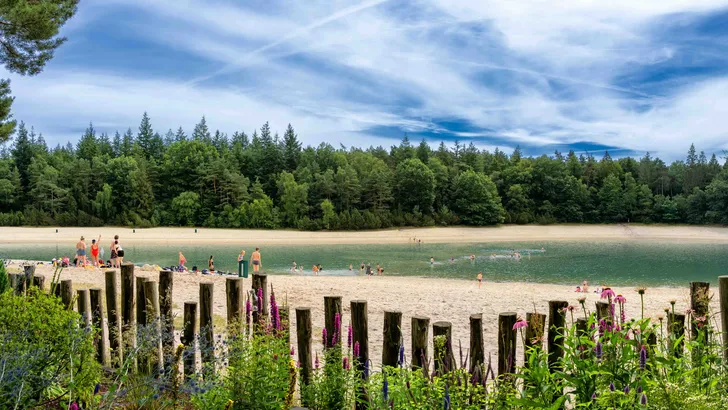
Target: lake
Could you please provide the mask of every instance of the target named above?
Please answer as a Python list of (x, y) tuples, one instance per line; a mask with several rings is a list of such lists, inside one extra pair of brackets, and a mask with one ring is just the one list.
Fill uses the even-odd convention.
[[(592, 285), (600, 283), (625, 286), (684, 286), (691, 281), (716, 281), (728, 265), (728, 246), (696, 243), (629, 241), (511, 243), (440, 244), (268, 246), (262, 248), (263, 266), (268, 273), (288, 274), (293, 261), (304, 266), (306, 274), (311, 274), (312, 264), (322, 264), (324, 275), (358, 275), (360, 263), (382, 264), (385, 275), (399, 275), (467, 279), (474, 279), (479, 271), (483, 271), (485, 280), (506, 282), (519, 281), (564, 284), (576, 284), (588, 279)], [(237, 272), (237, 258), (240, 246), (213, 245), (200, 247), (168, 245), (156, 246), (125, 246), (126, 260), (139, 264), (157, 264), (164, 266), (176, 264), (178, 252), (182, 251), (188, 260), (187, 267), (206, 268), (209, 255), (215, 255), (216, 269)], [(56, 256), (73, 255), (74, 243), (63, 242), (56, 245), (0, 245), (0, 257), (7, 259), (26, 259), (49, 260)], [(243, 246), (249, 258), (255, 245)], [(522, 258), (518, 259), (509, 256), (513, 250), (520, 252)], [(348, 270), (349, 263), (353, 265), (353, 271)], [(432, 256), (436, 263), (429, 263)], [(475, 260), (469, 260), (474, 253)]]

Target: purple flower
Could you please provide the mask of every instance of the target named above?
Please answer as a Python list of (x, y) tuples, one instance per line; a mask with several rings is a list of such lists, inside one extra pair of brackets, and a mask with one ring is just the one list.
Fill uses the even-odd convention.
[(601, 294), (601, 298), (604, 299), (610, 299), (616, 296), (614, 292), (611, 288), (607, 287), (605, 287), (602, 292)]
[(246, 302), (246, 323), (249, 324), (250, 324), (250, 317), (252, 309), (250, 299), (247, 299)]
[(646, 366), (647, 356), (647, 351), (644, 345), (643, 344), (640, 351), (640, 355), (639, 362), (641, 371), (642, 370), (644, 370)]
[(451, 401), (448, 384), (446, 382), (445, 387), (444, 407), (444, 410), (450, 410)]
[(388, 381), (386, 377), (386, 375), (383, 382), (383, 386), (382, 390), (383, 396), (385, 403), (388, 402)]
[(262, 315), (263, 309), (263, 302), (264, 304), (263, 295), (263, 291), (262, 287), (259, 287), (257, 293), (258, 304), (257, 308), (259, 316), (261, 313)]
[(610, 383), (609, 388), (611, 392), (614, 392), (615, 391), (615, 387), (614, 383)]
[(614, 300), (617, 303), (622, 304), (626, 303), (626, 298), (622, 295), (620, 294), (616, 296)]
[(98, 394), (98, 393), (100, 389), (100, 385), (98, 382), (95, 386), (94, 391), (94, 395)]
[(519, 329), (528, 327), (528, 322), (525, 320), (521, 320), (523, 319), (519, 320), (513, 325), (513, 329), (511, 330), (517, 330)]
[(624, 389), (624, 391), (623, 389), (625, 395), (628, 394), (629, 394), (630, 390), (630, 389), (629, 385), (626, 385)]
[(338, 338), (339, 338), (341, 334), (341, 318), (339, 313), (335, 313), (334, 324), (334, 336), (332, 342), (332, 346), (338, 343)]
[(399, 354), (399, 358), (398, 363), (400, 367), (403, 367), (404, 363), (404, 354), (405, 352), (404, 345), (400, 345)]
[[(353, 331), (351, 326), (348, 326), (347, 345), (348, 348), (351, 348), (352, 346), (353, 335)], [(356, 354), (355, 356), (357, 356)]]
[(597, 397), (597, 393), (595, 392), (594, 392), (591, 397), (592, 402), (593, 401), (596, 401)]
[(602, 318), (599, 322), (599, 335), (602, 336), (604, 335), (606, 327), (606, 321), (603, 319)]
[(291, 345), (290, 351), (290, 355), (293, 356), (295, 355), (295, 351), (293, 346)]
[(615, 316), (615, 306), (613, 303), (609, 303), (609, 309), (608, 307), (609, 315), (610, 319), (613, 320)]
[(358, 358), (360, 354), (360, 345), (358, 341), (354, 343), (353, 352), (353, 357)]
[(603, 354), (603, 346), (601, 342), (599, 341), (598, 341), (595, 347), (595, 354), (597, 358), (597, 359), (601, 359)]
[(79, 406), (78, 405), (75, 401), (69, 405), (69, 410), (79, 410)]
[(327, 347), (328, 345), (328, 336), (326, 328), (323, 328), (322, 331), (322, 343), (324, 347)]
[(349, 361), (347, 356), (345, 356), (344, 358), (343, 356), (342, 363), (343, 369), (348, 370), (349, 370)]
[(626, 313), (622, 306), (620, 309), (621, 323), (624, 323), (626, 320)]
[(365, 379), (368, 378), (369, 374), (369, 362), (367, 359), (364, 363), (364, 377)]
[(642, 386), (638, 386), (637, 391), (637, 393), (642, 393), (643, 389), (642, 390)]
[(647, 398), (645, 393), (642, 393), (640, 400), (640, 404), (643, 406), (646, 406), (647, 402)]
[(315, 354), (315, 359), (314, 363), (315, 369), (319, 369), (320, 366), (319, 361), (318, 353)]

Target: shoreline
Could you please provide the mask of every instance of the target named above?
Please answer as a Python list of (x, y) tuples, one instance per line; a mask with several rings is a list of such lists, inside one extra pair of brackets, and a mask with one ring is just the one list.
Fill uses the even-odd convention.
[(441, 227), (407, 228), (367, 231), (321, 231), (315, 232), (284, 230), (250, 230), (173, 227), (138, 229), (133, 230), (127, 227), (0, 227), (0, 244), (40, 244), (75, 243), (81, 235), (88, 241), (102, 235), (102, 244), (119, 234), (124, 245), (151, 244), (165, 245), (188, 244), (204, 245), (215, 244), (286, 245), (381, 244), (402, 244), (411, 243), (413, 236), (425, 243), (467, 243), (577, 241), (662, 241), (692, 243), (728, 243), (728, 228), (714, 226), (620, 225), (508, 225), (493, 227)]

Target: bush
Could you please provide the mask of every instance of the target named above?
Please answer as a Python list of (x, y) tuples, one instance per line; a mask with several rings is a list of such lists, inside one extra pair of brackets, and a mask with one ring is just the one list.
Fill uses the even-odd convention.
[(94, 332), (80, 325), (80, 316), (72, 310), (65, 309), (57, 298), (31, 288), (26, 296), (17, 296), (10, 292), (0, 293), (0, 361), (4, 376), (0, 378), (0, 408), (27, 408), (59, 400), (87, 400), (93, 395), (94, 387), (100, 377), (100, 367), (94, 357)]

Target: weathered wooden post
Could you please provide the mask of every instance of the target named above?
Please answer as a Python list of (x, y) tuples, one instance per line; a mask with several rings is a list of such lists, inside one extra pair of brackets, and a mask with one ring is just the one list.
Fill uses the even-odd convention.
[(546, 319), (546, 315), (544, 314), (533, 312), (528, 312), (526, 315), (526, 319), (528, 326), (525, 332), (524, 357), (524, 367), (528, 367), (530, 353), (533, 348), (543, 349), (543, 338)]
[(63, 305), (68, 309), (73, 309), (72, 305), (73, 299), (73, 293), (72, 280), (68, 279), (66, 280), (62, 280), (60, 284), (60, 294)]
[(257, 296), (258, 289), (263, 289), (263, 300), (258, 303), (262, 303), (262, 312), (264, 317), (267, 317), (269, 313), (268, 300), (269, 302), (269, 293), (267, 285), (267, 274), (254, 273), (252, 276), (252, 288), (256, 293)]
[(476, 368), (481, 368), (484, 364), (484, 350), (482, 314), (472, 314), (470, 317), (470, 352), (469, 356), (470, 360), (469, 373), (474, 373)]
[[(452, 326), (451, 322), (439, 321), (434, 323), (433, 324), (433, 336), (434, 358), (434, 369), (437, 374), (443, 374), (447, 373), (453, 369), (454, 357), (452, 350)], [(444, 343), (438, 343), (437, 340), (444, 336)]]
[(722, 329), (723, 352), (724, 362), (728, 362), (728, 276), (719, 276), (719, 287), (720, 309)]
[[(693, 312), (691, 327), (693, 340), (697, 338), (699, 333), (698, 318), (703, 319), (708, 317), (710, 297), (710, 282), (691, 282), (690, 286), (691, 304), (691, 308)], [(703, 332), (704, 335), (707, 339), (707, 332)], [(708, 324), (706, 319), (704, 325)], [(703, 325), (703, 329), (707, 328)]]
[[(576, 325), (577, 337), (581, 338), (584, 337), (588, 337), (588, 322), (586, 318), (582, 317), (577, 318)], [(586, 344), (580, 342), (579, 347), (581, 351), (580, 357), (583, 358), (589, 356), (589, 350)]]
[(568, 306), (568, 303), (564, 301), (549, 301), (549, 325), (547, 338), (548, 352), (548, 358), (549, 368), (554, 370), (560, 358), (563, 357), (563, 340), (566, 318), (564, 309)]
[[(136, 349), (136, 320), (134, 311), (136, 303), (134, 289), (135, 282), (134, 265), (130, 263), (125, 263), (121, 265), (121, 306), (122, 328), (122, 335), (123, 351), (125, 355), (129, 355)], [(136, 364), (132, 367), (136, 370)]]
[(387, 366), (396, 367), (399, 363), (399, 355), (400, 345), (403, 343), (402, 338), (401, 326), (402, 312), (398, 311), (385, 311), (384, 314), (383, 339), (382, 362), (382, 366)]
[(13, 289), (15, 294), (17, 295), (21, 295), (25, 294), (26, 287), (24, 286), (26, 285), (25, 278), (24, 274), (12, 274), (14, 279), (12, 280), (14, 283)]
[(200, 350), (202, 354), (202, 360), (203, 366), (214, 364), (214, 353), (213, 349), (214, 343), (213, 314), (213, 297), (214, 283), (200, 283), (200, 293), (199, 297), (200, 303)]
[(33, 278), (33, 286), (37, 286), (40, 291), (44, 290), (45, 285), (45, 276), (41, 275), (34, 275)]
[(197, 302), (184, 302), (184, 315), (183, 336), (181, 342), (185, 345), (186, 349), (184, 355), (184, 374), (185, 380), (189, 379), (195, 374), (196, 360), (196, 352), (195, 339), (199, 330), (197, 318), (198, 314), (197, 311), (198, 306)]
[(104, 365), (108, 365), (108, 346), (107, 342), (108, 338), (108, 332), (106, 326), (104, 326), (102, 299), (102, 289), (98, 288), (90, 289), (90, 299), (93, 327), (99, 330), (98, 331), (94, 342), (96, 347), (96, 357), (99, 362)]
[[(352, 357), (355, 361), (357, 370), (361, 373), (362, 378), (366, 380), (369, 376), (364, 371), (365, 363), (369, 360), (368, 337), (368, 321), (367, 302), (364, 300), (355, 300), (350, 302), (352, 330), (352, 344), (354, 351)], [(363, 400), (357, 400), (356, 409), (361, 410), (369, 407)], [(358, 390), (358, 397), (362, 399), (365, 397), (365, 392), (362, 388)], [(355, 355), (358, 344), (358, 356)]]
[(81, 289), (77, 291), (78, 299), (78, 312), (81, 316), (86, 327), (90, 328), (92, 323), (90, 297), (88, 289)]
[(411, 319), (411, 335), (412, 357), (411, 363), (413, 368), (424, 367), (428, 365), (428, 336), (430, 320), (429, 318), (420, 316), (413, 316)]
[[(312, 370), (312, 333), (311, 312), (310, 308), (301, 307), (303, 308), (296, 308), (297, 340), (298, 356), (300, 366), (301, 384), (302, 389), (310, 383)], [(305, 395), (301, 394), (302, 399)], [(304, 402), (303, 405), (309, 405)]]
[(341, 330), (339, 334), (335, 334), (335, 319), (337, 312), (341, 320), (342, 306), (342, 297), (338, 296), (324, 296), (325, 327), (329, 341), (326, 342), (333, 345), (338, 344), (340, 345), (341, 339)]
[(244, 304), (243, 299), (243, 278), (226, 278), (227, 321), (229, 332), (234, 334), (239, 333), (242, 329), (242, 324)]
[(13, 273), (7, 273), (8, 276), (10, 284), (10, 289), (12, 289), (14, 293), (17, 293), (18, 283), (18, 276), (20, 275)]
[(517, 332), (514, 328), (518, 315), (514, 312), (505, 312), (499, 314), (498, 323), (498, 376), (504, 375), (508, 373), (514, 373), (516, 360), (516, 342)]
[(123, 359), (121, 336), (121, 322), (119, 312), (119, 308), (117, 296), (117, 275), (116, 271), (110, 270), (105, 272), (106, 302), (107, 308), (109, 345), (111, 352), (111, 365), (115, 364), (121, 366)]
[(609, 317), (609, 303), (607, 302), (601, 301), (597, 301), (596, 304), (597, 318), (598, 320), (605, 319)]
[(26, 291), (32, 286), (34, 274), (36, 269), (36, 265), (25, 265), (23, 266), (24, 272), (24, 290)]
[(144, 284), (148, 279), (145, 277), (136, 277), (136, 318), (137, 326), (146, 326), (148, 322), (147, 321), (147, 306), (145, 292), (145, 288)]
[(173, 301), (173, 272), (166, 270), (162, 270), (159, 275), (159, 300), (162, 329), (162, 339), (164, 354), (164, 360), (165, 366), (171, 366), (175, 343), (174, 330)]
[(673, 354), (677, 357), (681, 357), (683, 352), (684, 346), (685, 324), (685, 315), (677, 313), (669, 313), (668, 316), (668, 328), (671, 336), (670, 343), (672, 345), (679, 340), (679, 344), (674, 345)]
[(149, 325), (153, 326), (153, 334), (152, 338), (153, 350), (148, 354), (147, 367), (153, 372), (158, 372), (163, 366), (163, 359), (161, 337), (162, 334), (159, 299), (159, 289), (157, 281), (147, 280), (144, 284), (145, 305), (147, 305), (146, 319)]

